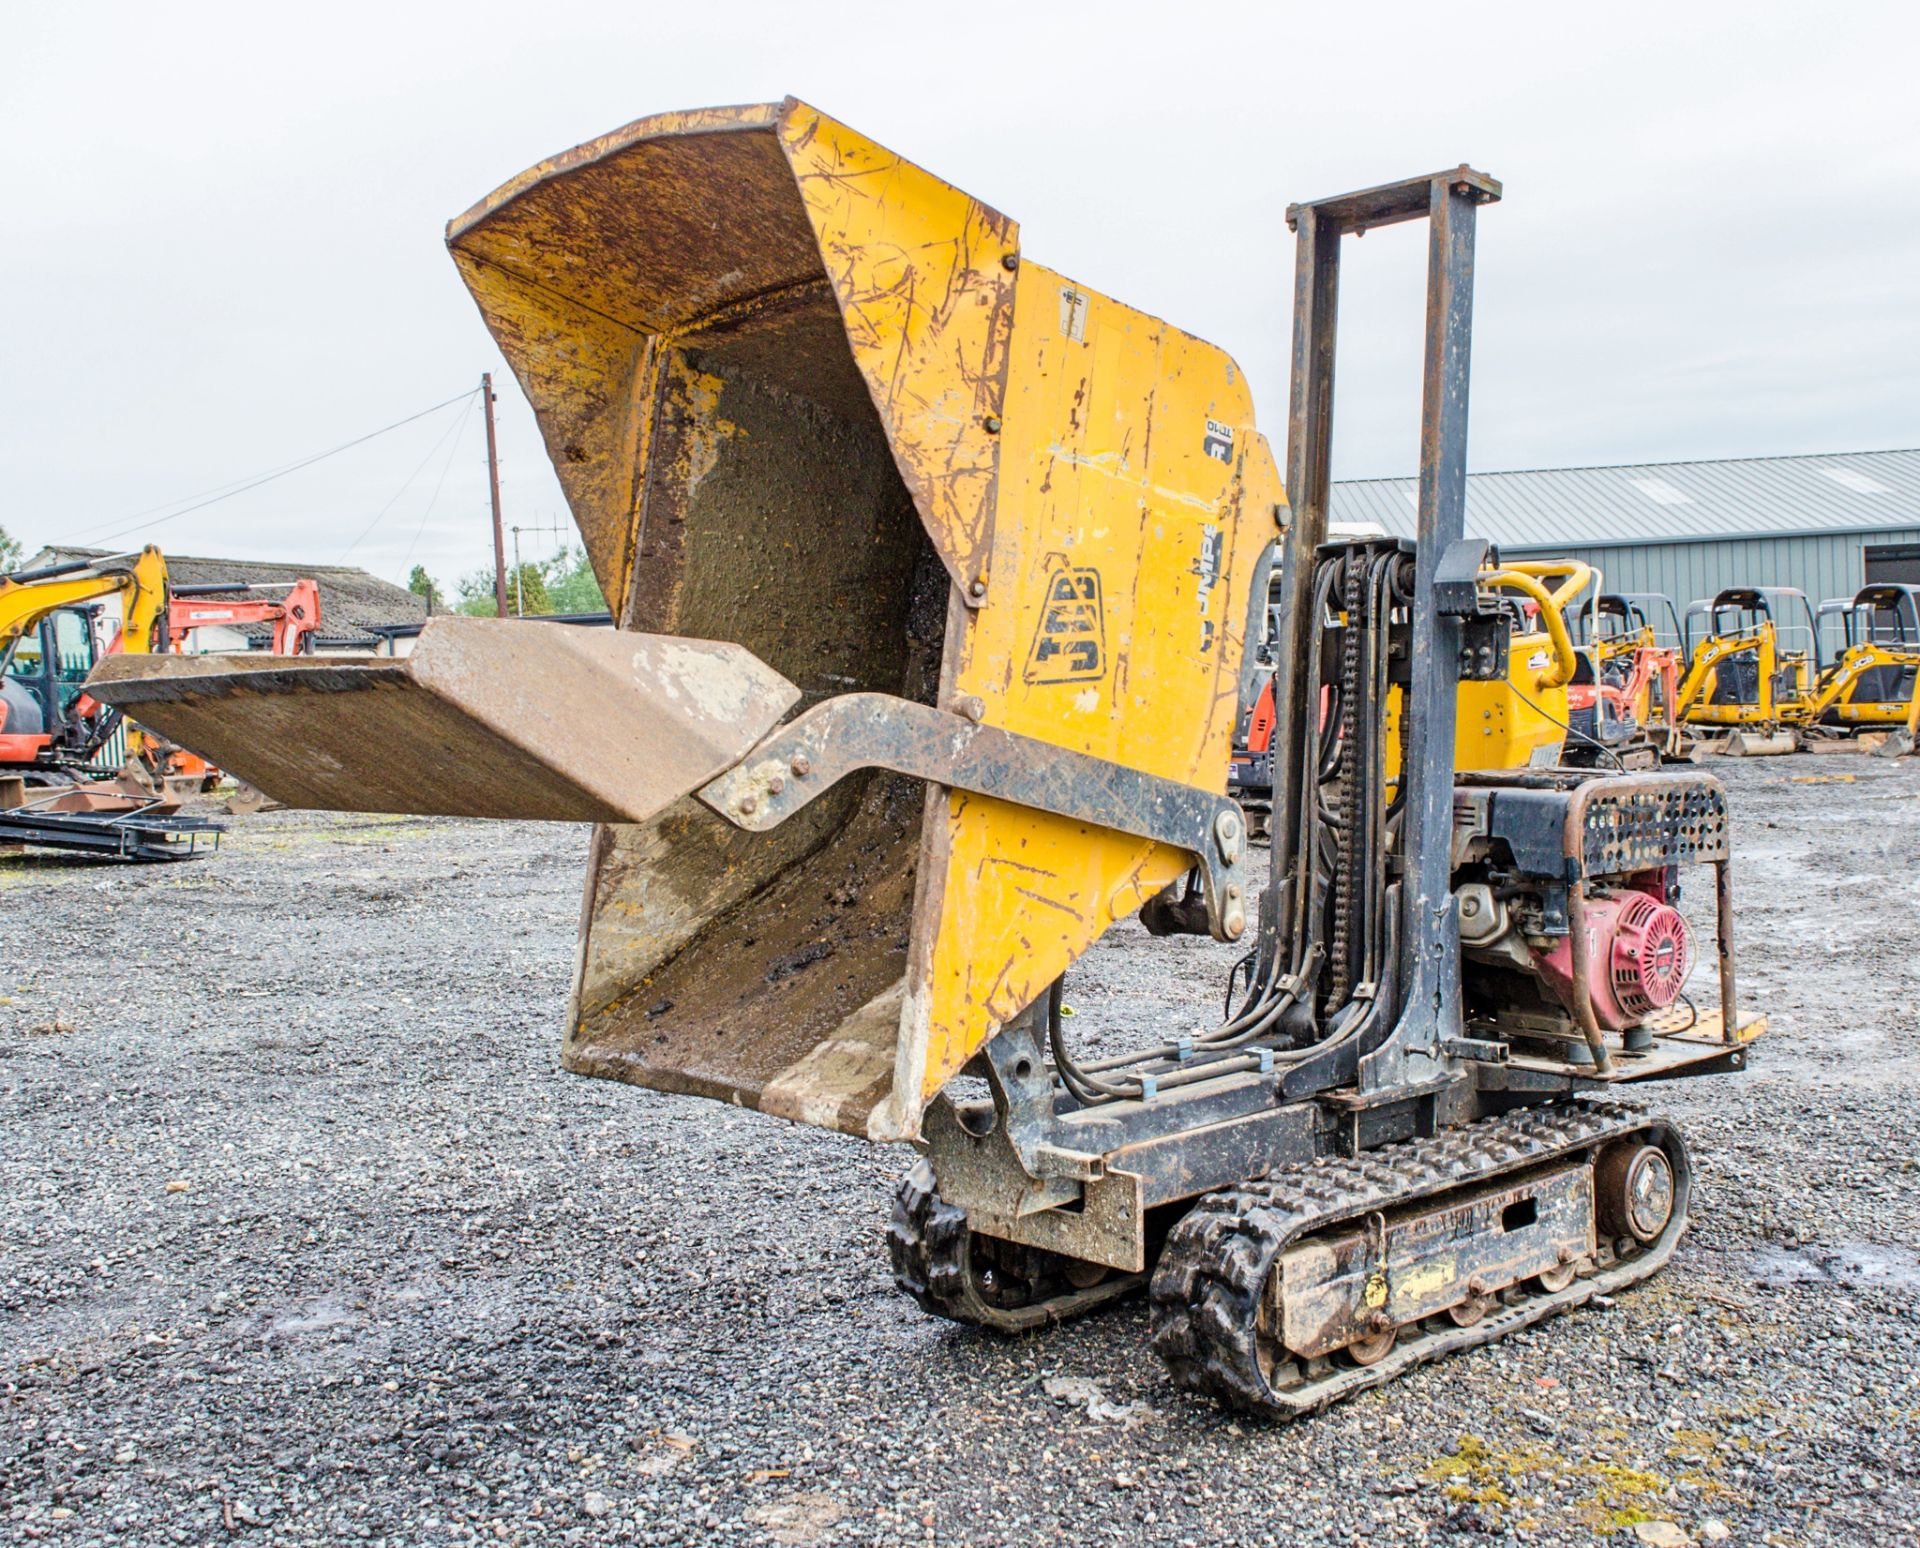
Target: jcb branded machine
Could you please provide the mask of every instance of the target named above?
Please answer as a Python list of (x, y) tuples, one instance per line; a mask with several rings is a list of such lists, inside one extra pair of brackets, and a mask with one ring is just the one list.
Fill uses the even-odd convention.
[[(1670, 1257), (1686, 1221), (1693, 1168), (1673, 1122), (1590, 1096), (1629, 1081), (1741, 1067), (1760, 1021), (1736, 1016), (1722, 788), (1700, 773), (1613, 777), (1555, 767), (1519, 694), (1564, 721), (1563, 637), (1538, 648), (1510, 595), (1546, 586), (1461, 535), (1474, 222), (1500, 185), (1468, 167), (1301, 206), (1286, 491), (1230, 357), (1030, 259), (1014, 222), (802, 102), (648, 118), (531, 169), (451, 224), (452, 254), (530, 399), (621, 630), (597, 634), (512, 621), (435, 619), (408, 660), (294, 659), (245, 670), (209, 658), (114, 664), (98, 691), (283, 799), (315, 806), (598, 821), (564, 1063), (573, 1071), (710, 1097), (923, 1152), (897, 1194), (889, 1238), (898, 1283), (933, 1313), (998, 1329), (1027, 1329), (1145, 1288), (1155, 1347), (1182, 1383), (1252, 1410), (1293, 1415), (1646, 1276)], [(1432, 228), (1419, 540), (1326, 543), (1337, 265), (1344, 236), (1423, 217)], [(1096, 1060), (1075, 1055), (1060, 1012), (1063, 976), (1114, 921), (1147, 905), (1155, 923), (1247, 944), (1230, 1013), (1176, 1017), (1153, 1046)], [(1248, 634), (1257, 629), (1275, 542), (1285, 545), (1270, 873), (1263, 889), (1225, 779)], [(1685, 1006), (1694, 941), (1678, 907), (1683, 872), (1713, 872), (1720, 1009)], [(1489, 732), (1522, 767), (1455, 772), (1461, 684), (1486, 696)]]
[[(31, 786), (65, 784), (98, 772), (93, 766), (120, 724), (122, 716), (98, 703), (82, 689), (83, 681), (108, 651), (141, 654), (165, 647), (164, 618), (168, 604), (168, 571), (159, 549), (149, 547), (136, 554), (104, 556), (0, 575), (0, 773), (20, 773)], [(117, 635), (103, 645), (93, 615), (107, 599), (117, 599), (123, 612)]]

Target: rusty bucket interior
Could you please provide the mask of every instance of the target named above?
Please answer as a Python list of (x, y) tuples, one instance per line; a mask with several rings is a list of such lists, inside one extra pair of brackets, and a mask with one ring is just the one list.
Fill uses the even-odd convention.
[[(797, 687), (801, 709), (833, 695), (871, 690), (934, 703), (952, 590), (861, 365), (801, 189), (808, 121), (787, 105), (649, 120), (534, 169), (452, 224), (448, 244), (487, 322), (533, 403), (598, 576), (624, 629), (739, 643)], [(745, 833), (688, 798), (642, 823), (603, 826), (594, 839), (567, 1061), (576, 1070), (746, 1103), (794, 1118), (862, 1132), (893, 1084), (927, 794), (920, 783), (875, 771), (855, 777), (768, 834)]]

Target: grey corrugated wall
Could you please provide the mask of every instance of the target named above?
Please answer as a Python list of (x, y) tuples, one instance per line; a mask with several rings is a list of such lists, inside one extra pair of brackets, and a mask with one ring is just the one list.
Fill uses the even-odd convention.
[(1920, 526), (1880, 531), (1624, 545), (1616, 547), (1502, 548), (1502, 555), (1515, 558), (1560, 555), (1578, 558), (1602, 570), (1607, 591), (1665, 593), (1683, 615), (1688, 602), (1736, 586), (1790, 586), (1804, 591), (1815, 608), (1825, 598), (1853, 595), (1864, 583), (1864, 548), (1870, 545), (1920, 542)]

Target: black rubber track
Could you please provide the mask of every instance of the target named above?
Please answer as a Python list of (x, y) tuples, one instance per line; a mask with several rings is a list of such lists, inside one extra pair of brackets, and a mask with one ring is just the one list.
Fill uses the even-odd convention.
[[(1151, 1280), (1152, 1344), (1180, 1385), (1243, 1410), (1278, 1418), (1298, 1417), (1393, 1378), (1417, 1364), (1494, 1339), (1600, 1294), (1645, 1278), (1666, 1263), (1685, 1227), (1692, 1172), (1683, 1141), (1670, 1123), (1615, 1104), (1582, 1104), (1523, 1111), (1346, 1159), (1328, 1158), (1204, 1196), (1171, 1232)], [(1628, 1258), (1577, 1279), (1561, 1292), (1526, 1294), (1469, 1328), (1422, 1326), (1404, 1330), (1401, 1343), (1377, 1365), (1348, 1368), (1330, 1364), (1324, 1373), (1276, 1391), (1260, 1372), (1254, 1331), (1261, 1297), (1280, 1252), (1305, 1235), (1351, 1219), (1483, 1184), (1490, 1179), (1632, 1135), (1663, 1146), (1675, 1166), (1674, 1214), (1660, 1237)]]
[(896, 1284), (926, 1311), (943, 1318), (1004, 1333), (1019, 1332), (1078, 1315), (1143, 1287), (1145, 1275), (1115, 1275), (1091, 1289), (1061, 1293), (1021, 1307), (1002, 1307), (984, 1298), (973, 1273), (971, 1234), (964, 1211), (939, 1199), (930, 1162), (920, 1159), (896, 1185), (887, 1236), (889, 1255)]

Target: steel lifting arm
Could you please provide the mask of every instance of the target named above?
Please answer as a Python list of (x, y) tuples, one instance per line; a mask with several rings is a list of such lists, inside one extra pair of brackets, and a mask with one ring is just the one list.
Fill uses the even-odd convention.
[(1224, 796), (886, 694), (844, 694), (815, 706), (767, 738), (738, 764), (697, 792), (704, 803), (736, 826), (757, 833), (775, 828), (842, 779), (862, 768), (880, 768), (1176, 846), (1192, 855), (1201, 870), (1211, 931), (1219, 940), (1236, 940), (1245, 931), (1244, 823), (1236, 803)]
[[(178, 650), (195, 629), (211, 626), (234, 626), (250, 623), (272, 623), (271, 653), (278, 656), (298, 655), (309, 648), (320, 623), (320, 597), (317, 585), (310, 577), (293, 582), (282, 600), (238, 600), (230, 593), (262, 589), (256, 586), (215, 584), (175, 589), (168, 609), (168, 629), (171, 647)], [(204, 595), (210, 600), (193, 600)]]
[[(1342, 237), (1386, 224), (1425, 218), (1430, 228), (1410, 681), (1403, 700), (1408, 734), (1399, 851), (1408, 858), (1393, 929), (1395, 994), (1384, 1041), (1359, 1062), (1362, 1093), (1386, 1091), (1446, 1076), (1442, 1048), (1460, 1028), (1459, 945), (1450, 869), (1456, 705), (1464, 622), (1460, 606), (1441, 606), (1441, 566), (1464, 536), (1465, 462), (1476, 214), (1501, 194), (1499, 182), (1465, 165), (1448, 171), (1288, 209), (1297, 241), (1287, 486), (1293, 509), (1283, 606), (1288, 625), (1278, 642), (1273, 683), (1282, 726), (1303, 722), (1316, 637), (1312, 554), (1327, 537), (1339, 262)], [(1272, 873), (1262, 930), (1272, 940), (1292, 939), (1302, 927), (1300, 884), (1314, 860), (1299, 844), (1305, 804), (1313, 798), (1295, 756), (1275, 756)]]

